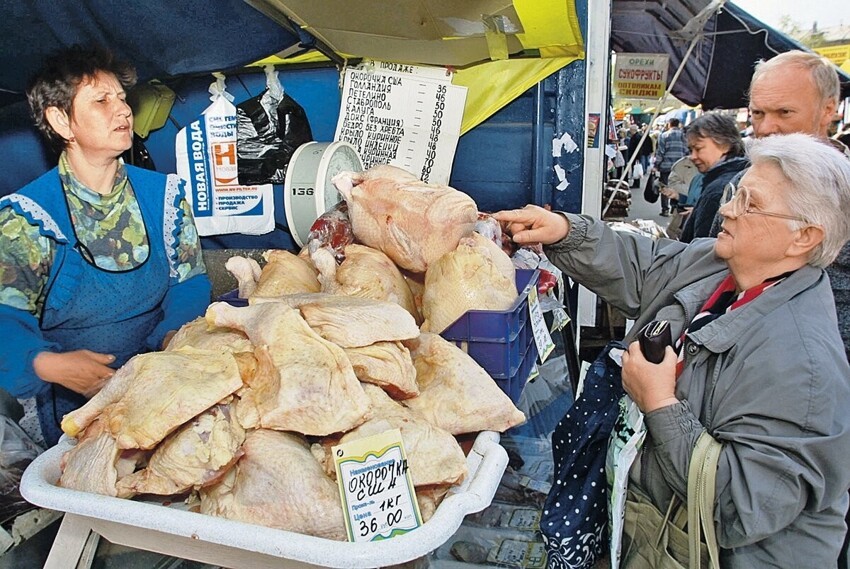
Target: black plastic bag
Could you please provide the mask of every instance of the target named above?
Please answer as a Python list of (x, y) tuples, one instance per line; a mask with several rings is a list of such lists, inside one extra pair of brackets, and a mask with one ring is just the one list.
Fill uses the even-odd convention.
[(658, 201), (660, 194), (660, 181), (656, 172), (651, 171), (647, 179), (643, 195), (644, 199), (649, 203), (655, 203)]
[(292, 155), (299, 146), (313, 140), (311, 129), (304, 109), (292, 98), (284, 92), (276, 77), (267, 71), (269, 88), (259, 95), (237, 105), (237, 146), (239, 183), (243, 185), (265, 184), (270, 183), (283, 184), (286, 170)]
[(35, 507), (22, 498), (19, 491), (20, 480), (24, 470), (42, 451), (21, 428), (15, 421), (4, 415), (0, 415), (0, 523), (5, 523), (23, 513)]

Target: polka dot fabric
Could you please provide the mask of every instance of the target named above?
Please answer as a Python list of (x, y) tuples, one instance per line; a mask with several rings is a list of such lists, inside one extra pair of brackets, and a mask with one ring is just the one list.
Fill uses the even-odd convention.
[(590, 569), (598, 559), (606, 554), (608, 549), (608, 492), (605, 468), (608, 441), (618, 414), (618, 401), (624, 394), (621, 381), (621, 368), (607, 356), (612, 348), (625, 348), (620, 342), (611, 342), (603, 351), (587, 372), (582, 393), (557, 426), (552, 435), (552, 443), (555, 472), (555, 481), (545, 503), (540, 525), (548, 553), (548, 568), (553, 569)]

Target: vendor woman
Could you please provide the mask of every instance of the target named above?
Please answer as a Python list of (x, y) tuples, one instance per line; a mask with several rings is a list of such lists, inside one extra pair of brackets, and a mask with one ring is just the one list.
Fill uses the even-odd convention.
[(133, 114), (126, 101), (126, 90), (135, 85), (136, 71), (101, 48), (73, 47), (52, 57), (27, 91), (35, 124), (59, 154), (59, 165), (13, 194), (0, 199), (0, 327), (4, 335), (0, 347), (0, 386), (18, 398), (35, 398), (38, 421), (46, 445), (55, 445), (61, 433), (59, 425), (64, 414), (82, 405), (106, 383), (114, 371), (137, 353), (161, 349), (177, 328), (205, 312), (211, 289), (202, 258), (199, 238), (179, 178), (125, 165), (119, 157), (132, 146)]

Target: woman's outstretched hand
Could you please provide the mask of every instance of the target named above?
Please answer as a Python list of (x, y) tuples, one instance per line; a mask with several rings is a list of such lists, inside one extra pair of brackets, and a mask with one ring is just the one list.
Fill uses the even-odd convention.
[(561, 240), (566, 236), (570, 228), (569, 222), (565, 216), (534, 205), (528, 205), (521, 209), (505, 210), (494, 213), (493, 217), (501, 223), (503, 228), (512, 236), (514, 242), (523, 245), (527, 245), (539, 243), (545, 245), (551, 244)]
[(107, 366), (116, 359), (113, 355), (94, 352), (87, 350), (77, 350), (63, 353), (42, 352), (36, 356), (33, 362), (34, 371), (42, 380), (52, 383), (56, 383), (85, 396), (90, 397), (97, 393), (113, 375), (114, 370)]

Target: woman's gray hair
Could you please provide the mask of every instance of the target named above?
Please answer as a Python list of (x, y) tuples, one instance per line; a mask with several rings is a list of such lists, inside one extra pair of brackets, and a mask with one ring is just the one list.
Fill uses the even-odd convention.
[(686, 137), (709, 138), (718, 146), (730, 148), (725, 154), (726, 158), (745, 156), (745, 150), (744, 143), (737, 126), (733, 119), (717, 112), (710, 112), (702, 115), (690, 123), (685, 130)]
[(787, 205), (794, 214), (805, 219), (811, 224), (821, 226), (824, 232), (824, 241), (810, 252), (808, 264), (823, 268), (831, 264), (850, 237), (850, 173), (850, 159), (828, 143), (804, 134), (773, 135), (754, 140), (747, 150), (752, 164), (771, 164), (778, 167), (790, 184), (786, 196)]

